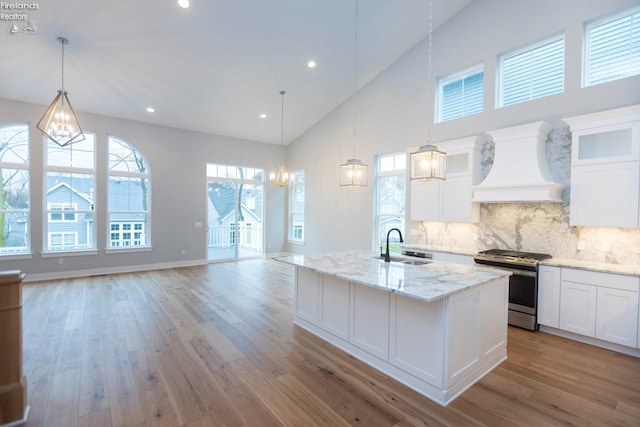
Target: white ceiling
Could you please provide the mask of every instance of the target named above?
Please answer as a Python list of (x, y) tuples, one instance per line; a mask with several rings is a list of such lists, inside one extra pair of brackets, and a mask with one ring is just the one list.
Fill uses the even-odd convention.
[[(190, 9), (181, 9), (175, 0), (43, 0), (37, 2), (38, 9), (27, 11), (0, 11), (4, 13), (23, 13), (36, 22), (38, 32), (9, 34), (10, 21), (0, 21), (0, 98), (49, 105), (61, 84), (61, 48), (56, 39), (59, 35), (70, 39), (65, 51), (65, 86), (75, 110), (179, 128), (270, 143), (280, 144), (280, 90), (285, 89), (284, 143), (288, 143), (308, 129), (352, 95), (354, 86), (354, 42), (355, 0), (192, 0)], [(398, 58), (428, 36), (429, 0), (361, 0), (358, 4), (358, 88), (364, 85)], [(433, 0), (433, 28), (437, 27), (468, 4), (472, 0)], [(319, 65), (311, 71), (306, 65), (308, 59), (315, 59)], [(144, 110), (151, 105), (157, 110), (153, 115)], [(268, 113), (268, 119), (259, 119), (259, 113)], [(17, 21), (18, 27), (24, 27), (25, 21)]]

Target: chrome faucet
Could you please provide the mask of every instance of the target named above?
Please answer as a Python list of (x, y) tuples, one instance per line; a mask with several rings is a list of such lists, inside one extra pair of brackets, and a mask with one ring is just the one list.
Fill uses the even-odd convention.
[(389, 237), (390, 233), (394, 230), (398, 232), (400, 239), (401, 244), (403, 241), (401, 230), (397, 228), (393, 228), (388, 231), (386, 238), (386, 247), (385, 258), (385, 262), (390, 262), (389, 243)]

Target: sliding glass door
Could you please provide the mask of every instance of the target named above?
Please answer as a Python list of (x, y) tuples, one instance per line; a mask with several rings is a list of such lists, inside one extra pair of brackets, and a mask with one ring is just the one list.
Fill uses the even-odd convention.
[(207, 229), (208, 233), (207, 242), (208, 260), (214, 261), (261, 257), (264, 252), (263, 226), (264, 208), (264, 174), (262, 169), (223, 165), (209, 164), (207, 168), (208, 183), (207, 188)]

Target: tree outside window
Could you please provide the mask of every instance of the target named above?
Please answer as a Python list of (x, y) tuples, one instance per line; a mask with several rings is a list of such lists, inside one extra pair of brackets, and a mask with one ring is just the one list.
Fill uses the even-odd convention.
[(29, 139), (28, 124), (9, 124), (0, 127), (0, 256), (30, 253), (29, 222), (30, 212), (29, 175)]

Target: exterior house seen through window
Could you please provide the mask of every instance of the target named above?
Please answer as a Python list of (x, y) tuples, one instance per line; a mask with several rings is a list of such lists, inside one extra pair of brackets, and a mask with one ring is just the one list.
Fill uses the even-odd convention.
[(297, 171), (292, 174), (289, 184), (289, 240), (293, 242), (304, 243), (304, 235), (305, 221), (304, 217), (305, 195), (305, 176), (304, 171)]
[[(405, 152), (378, 156), (377, 160), (375, 198), (377, 231), (374, 244), (378, 247), (373, 250), (386, 250), (386, 238), (388, 231), (394, 228), (399, 228), (404, 235), (405, 231), (406, 179), (406, 168), (407, 158)], [(401, 252), (398, 233), (393, 233), (390, 237), (390, 252)]]
[(150, 177), (147, 162), (140, 152), (127, 142), (114, 136), (109, 137), (108, 221), (108, 248), (113, 249), (150, 246)]
[(64, 252), (96, 249), (96, 225), (94, 220), (95, 178), (95, 134), (85, 132), (85, 140), (62, 147), (51, 141), (46, 140), (46, 161), (45, 198), (46, 220), (44, 224), (44, 242), (46, 242), (45, 252)]
[(29, 222), (30, 215), (29, 170), (29, 126), (25, 123), (0, 125), (0, 257), (4, 256), (30, 253)]

